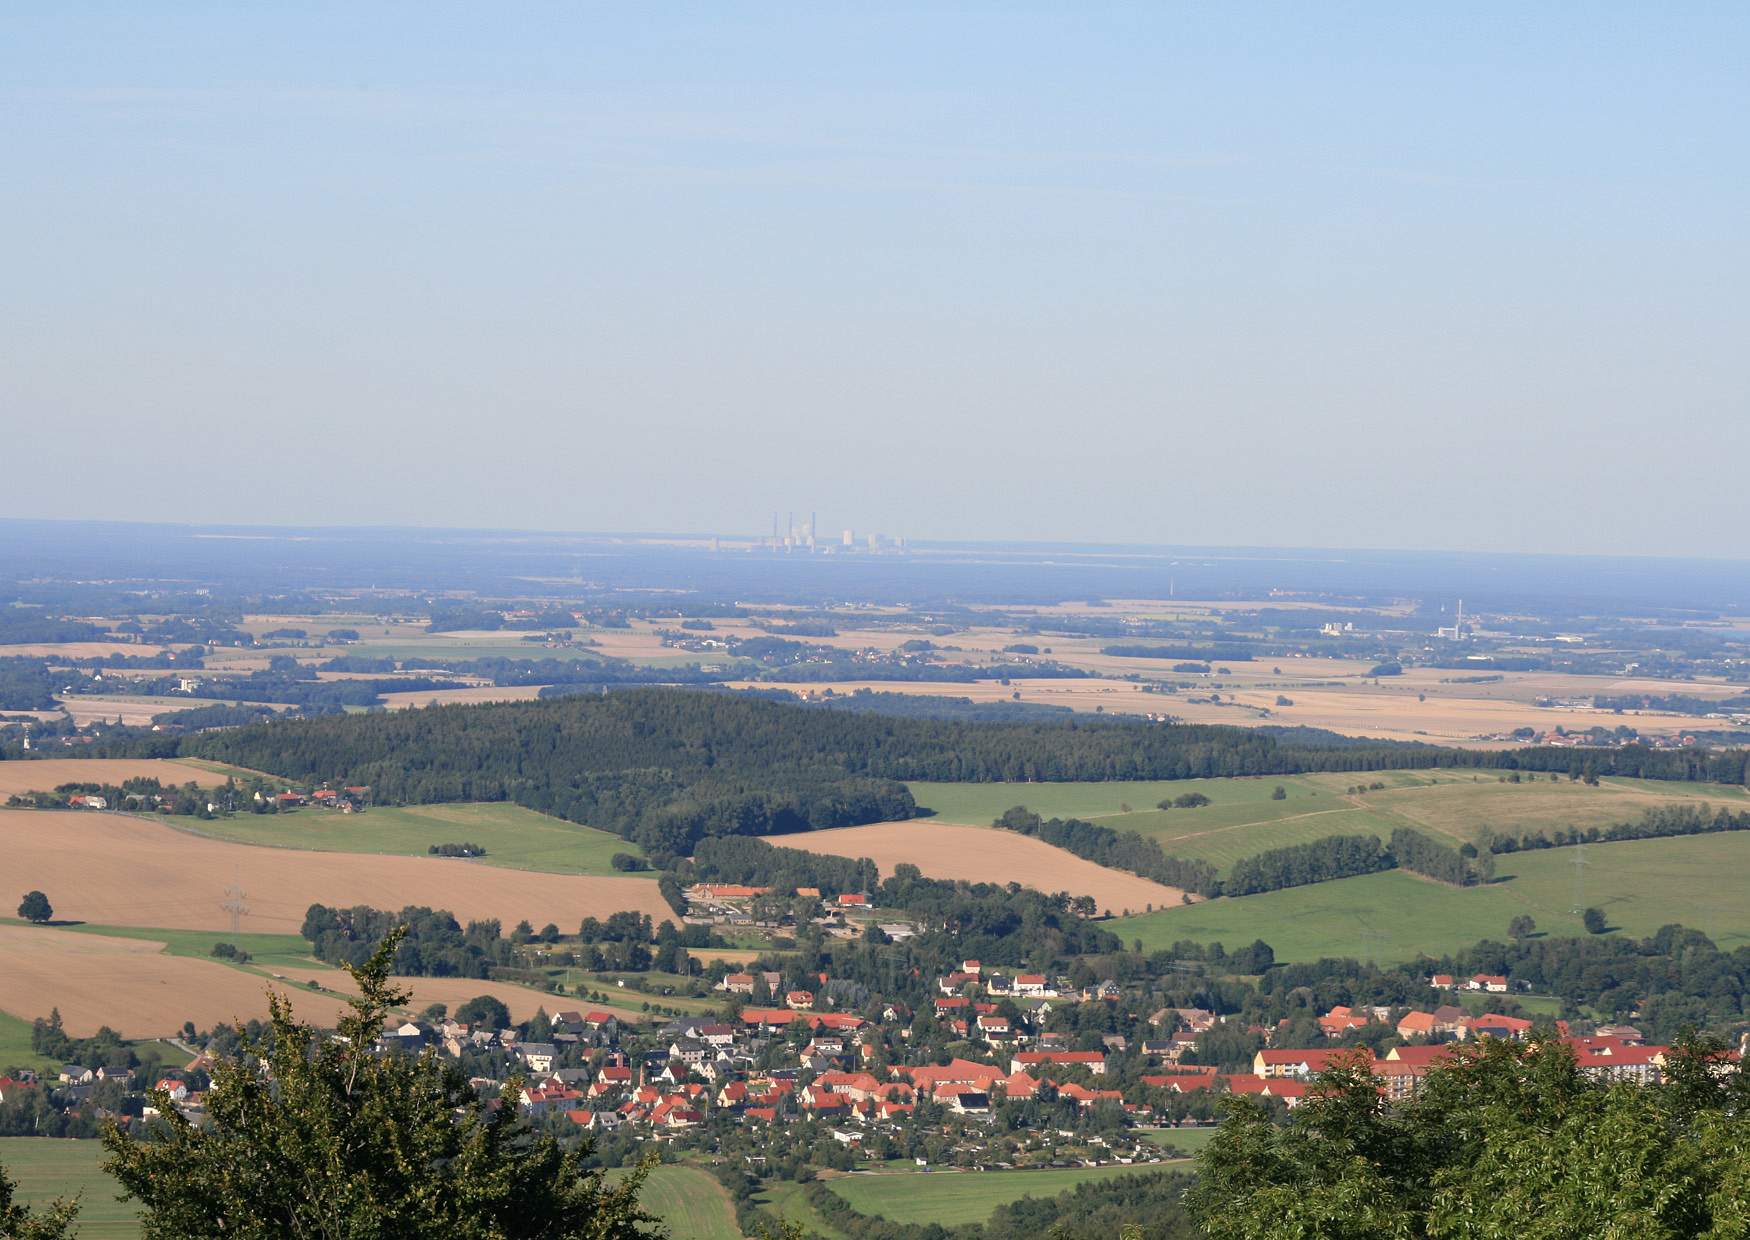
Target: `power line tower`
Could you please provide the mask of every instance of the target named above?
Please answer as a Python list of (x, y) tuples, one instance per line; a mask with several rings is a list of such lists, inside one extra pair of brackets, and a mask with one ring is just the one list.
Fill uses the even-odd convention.
[(1585, 868), (1589, 863), (1583, 842), (1574, 847), (1574, 874), (1571, 912), (1578, 917), (1585, 909)]
[(224, 901), (220, 907), (230, 915), (230, 929), (233, 934), (239, 933), (241, 918), (250, 911), (246, 902), (246, 894), (240, 885), (233, 885), (226, 888)]

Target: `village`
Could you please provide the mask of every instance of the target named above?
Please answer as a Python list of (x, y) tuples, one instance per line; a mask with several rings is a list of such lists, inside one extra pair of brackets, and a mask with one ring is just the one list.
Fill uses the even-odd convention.
[[(961, 1167), (999, 1168), (1151, 1163), (1172, 1157), (1172, 1136), (1206, 1128), (1219, 1118), (1222, 1097), (1245, 1094), (1288, 1112), (1318, 1088), (1318, 1074), (1336, 1069), (1369, 1072), (1388, 1103), (1412, 1098), (1429, 1073), (1487, 1039), (1553, 1038), (1569, 1046), (1582, 1073), (1608, 1082), (1661, 1083), (1669, 1046), (1648, 1044), (1632, 1025), (1598, 1025), (1588, 1030), (1460, 1006), (1463, 996), (1510, 997), (1515, 988), (1505, 975), (1430, 975), (1426, 1006), (1335, 1005), (1317, 1017), (1317, 1045), (1284, 1042), (1289, 1023), (1244, 1026), (1199, 1006), (1143, 1009), (1147, 991), (1109, 979), (1092, 984), (965, 959), (928, 982), (926, 1004), (870, 993), (850, 1011), (837, 996), (863, 993), (825, 974), (717, 963), (709, 971), (719, 1014), (639, 1021), (603, 1008), (565, 1006), (513, 1025), (501, 1005), (477, 999), (452, 1016), (441, 1005), (383, 1030), (375, 1049), (382, 1055), (431, 1055), (453, 1066), (491, 1110), (512, 1105), (535, 1126), (570, 1141), (587, 1134), (606, 1158), (628, 1157), (651, 1141), (669, 1157), (738, 1155), (753, 1165), (787, 1146), (843, 1171), (897, 1157)], [(0, 1107), (23, 1100), (91, 1122), (147, 1123), (167, 1104), (193, 1123), (203, 1123), (211, 1067), (224, 1039), (214, 1038), (183, 1065), (143, 1077), (116, 1055), (97, 1067), (68, 1062), (53, 1079), (20, 1072), (0, 1080)], [(690, 892), (700, 909), (741, 904), (771, 892), (722, 886)], [(1259, 1043), (1244, 1071), (1229, 1071), (1219, 1041), (1238, 1033)], [(1379, 1052), (1359, 1035), (1385, 1030), (1388, 1045)], [(1091, 1031), (1109, 1025), (1134, 1027), (1139, 1036)]]

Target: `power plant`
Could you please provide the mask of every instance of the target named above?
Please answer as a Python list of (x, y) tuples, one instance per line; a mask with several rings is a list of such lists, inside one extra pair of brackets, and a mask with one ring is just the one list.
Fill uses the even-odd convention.
[[(806, 521), (798, 525), (794, 509), (783, 512), (773, 511), (770, 535), (756, 538), (746, 548), (789, 554), (800, 552), (826, 555), (903, 553), (908, 548), (904, 537), (871, 530), (860, 538), (854, 527), (843, 527), (836, 541), (822, 531), (817, 511), (809, 510)], [(717, 552), (722, 546), (721, 537), (713, 536), (710, 549)], [(731, 547), (740, 540), (731, 537)]]

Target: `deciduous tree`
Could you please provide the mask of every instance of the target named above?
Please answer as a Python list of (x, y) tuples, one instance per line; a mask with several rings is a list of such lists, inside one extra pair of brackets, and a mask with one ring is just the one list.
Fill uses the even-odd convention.
[[(106, 1168), (143, 1207), (142, 1228), (147, 1240), (335, 1238), (442, 1235), (460, 1240), (629, 1240), (661, 1234), (636, 1201), (643, 1169), (611, 1187), (583, 1165), (586, 1148), (563, 1149), (550, 1137), (534, 1137), (509, 1105), (490, 1114), (459, 1072), (430, 1055), (416, 1057), (380, 1050), (376, 1043), (388, 1015), (408, 997), (389, 982), (389, 969), (403, 932), (397, 929), (362, 966), (348, 966), (360, 990), (333, 1036), (296, 1020), (286, 999), (270, 993), (271, 1031), (214, 1066), (207, 1125), (197, 1127), (182, 1117), (163, 1093), (154, 1095), (164, 1120), (151, 1138), (133, 1138), (112, 1123), (105, 1132)], [(504, 1097), (517, 1097), (523, 1081), (512, 1077)]]

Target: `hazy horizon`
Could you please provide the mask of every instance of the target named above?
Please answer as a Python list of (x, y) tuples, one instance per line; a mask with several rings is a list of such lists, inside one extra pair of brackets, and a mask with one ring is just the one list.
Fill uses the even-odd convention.
[(9, 184), (0, 216), (16, 243), (0, 298), (6, 329), (0, 426), (11, 474), (0, 516), (213, 524), (761, 534), (773, 508), (919, 540), (1739, 557), (1749, 503), (1723, 467), (1750, 449), (1745, 377), (1750, 9), (1536, 11), (1500, 4), (1442, 13), (1391, 8), (899, 5), (807, 8), (534, 6), (505, 15), (455, 5), (301, 6), (295, 11), (28, 3), (0, 18)]

